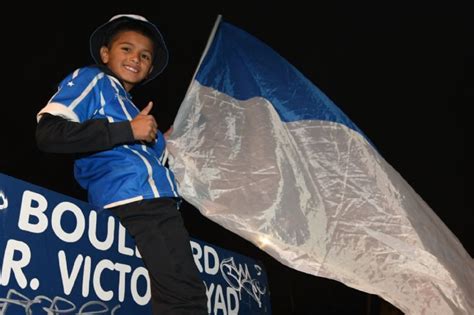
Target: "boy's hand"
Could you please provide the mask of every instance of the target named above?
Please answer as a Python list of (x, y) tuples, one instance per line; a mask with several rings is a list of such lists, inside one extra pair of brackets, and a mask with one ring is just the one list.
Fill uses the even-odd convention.
[(143, 140), (149, 142), (155, 141), (157, 133), (158, 126), (153, 116), (149, 114), (153, 106), (153, 102), (150, 101), (146, 107), (131, 121), (131, 125), (133, 134), (135, 140)]

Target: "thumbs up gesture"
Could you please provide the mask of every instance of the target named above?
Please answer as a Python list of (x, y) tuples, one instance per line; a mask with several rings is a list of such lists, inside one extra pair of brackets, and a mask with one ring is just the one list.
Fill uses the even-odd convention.
[(153, 102), (150, 101), (146, 107), (131, 121), (131, 126), (133, 134), (135, 140), (143, 140), (149, 142), (155, 141), (157, 133), (158, 126), (153, 116), (149, 114), (153, 106)]

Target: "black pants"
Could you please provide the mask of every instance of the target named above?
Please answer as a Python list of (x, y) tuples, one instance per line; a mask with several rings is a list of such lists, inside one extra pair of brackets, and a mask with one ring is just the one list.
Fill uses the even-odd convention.
[(111, 209), (120, 219), (122, 224), (134, 239), (150, 276), (152, 306), (153, 314), (160, 315), (208, 314), (207, 309), (207, 298), (205, 288), (193, 259), (190, 244), (190, 239), (187, 231), (184, 226), (182, 218), (177, 208), (177, 200), (173, 198), (159, 198), (148, 200), (144, 200), (116, 207)]

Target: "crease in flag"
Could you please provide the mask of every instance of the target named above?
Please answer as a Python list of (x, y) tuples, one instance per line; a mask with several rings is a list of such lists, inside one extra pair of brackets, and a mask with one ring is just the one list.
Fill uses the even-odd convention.
[(204, 53), (174, 122), (174, 130), (168, 141), (171, 167), (176, 175), (181, 195), (209, 219), (248, 240), (287, 266), (312, 275), (337, 280), (352, 288), (378, 295), (408, 314), (474, 314), (474, 262), (455, 236), (395, 169), (391, 167), (361, 130), (321, 91), (275, 51), (251, 35), (229, 23), (221, 21), (219, 16)]

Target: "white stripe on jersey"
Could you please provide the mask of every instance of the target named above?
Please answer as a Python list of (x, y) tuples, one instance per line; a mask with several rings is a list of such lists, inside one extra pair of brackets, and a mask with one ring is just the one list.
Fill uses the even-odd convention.
[[(155, 197), (157, 198), (160, 197), (156, 184), (153, 178), (153, 173), (152, 168), (148, 160), (139, 152), (135, 150), (134, 150), (127, 145), (124, 145), (124, 147), (130, 150), (141, 158), (145, 165), (148, 173), (148, 181)], [(130, 113), (128, 112), (122, 99), (122, 98), (118, 97), (118, 100), (124, 113), (128, 120), (132, 120)], [(119, 91), (115, 81), (116, 79), (112, 77), (108, 76), (111, 82), (112, 87), (114, 88), (117, 94), (118, 95), (119, 95)], [(148, 153), (147, 148), (144, 144), (143, 146), (143, 150)], [(114, 120), (110, 117), (109, 120), (112, 119), (112, 121)]]
[(174, 197), (178, 197), (178, 193), (177, 193), (173, 184), (173, 182), (171, 178), (169, 169), (167, 168), (165, 168), (166, 172), (166, 175), (169, 183), (174, 195), (176, 196)]
[(42, 114), (47, 113), (65, 118), (65, 119), (70, 120), (76, 122), (80, 122), (78, 117), (76, 113), (71, 110), (66, 106), (60, 103), (56, 103), (52, 102), (54, 103), (48, 103), (37, 115), (37, 122), (39, 122), (41, 118)]
[(104, 76), (104, 73), (102, 72), (95, 77), (93, 79), (81, 94), (80, 96), (73, 101), (69, 107), (72, 110), (83, 100), (85, 96), (87, 96), (100, 79)]
[(111, 208), (117, 206), (126, 204), (137, 201), (142, 200), (143, 200), (143, 196), (140, 196), (142, 195), (131, 198), (127, 198), (129, 199), (122, 200), (105, 205), (104, 208)]
[(160, 197), (158, 190), (154, 181), (153, 176), (152, 168), (148, 160), (137, 151), (131, 148), (127, 145), (124, 145), (124, 147), (130, 150), (141, 158), (145, 165), (147, 169), (148, 173), (148, 181), (150, 185), (154, 195), (156, 198)]
[(78, 76), (80, 69), (81, 68), (79, 68), (75, 70), (72, 75), (72, 79), (76, 78)]
[[(117, 93), (119, 93), (118, 89), (117, 84), (121, 87), (123, 88), (122, 85), (118, 79), (114, 77), (109, 75), (108, 77), (111, 82), (111, 84), (114, 88)], [(133, 102), (130, 102), (130, 104), (138, 111), (136, 112), (140, 112), (140, 111)]]
[[(178, 195), (173, 184), (173, 182), (171, 178), (169, 169), (165, 167), (166, 175), (170, 187), (171, 187), (173, 193), (177, 198), (178, 196)], [(155, 156), (155, 160), (156, 158), (158, 162), (159, 163), (164, 166), (168, 157), (168, 152), (166, 148), (165, 148), (160, 158), (158, 160)]]
[(111, 84), (115, 91), (118, 98), (118, 100), (125, 115), (130, 122), (132, 120), (131, 116), (126, 109), (125, 104), (124, 104), (122, 99), (120, 96), (118, 88), (115, 81), (113, 77), (109, 76), (108, 75), (109, 81), (110, 79)]

